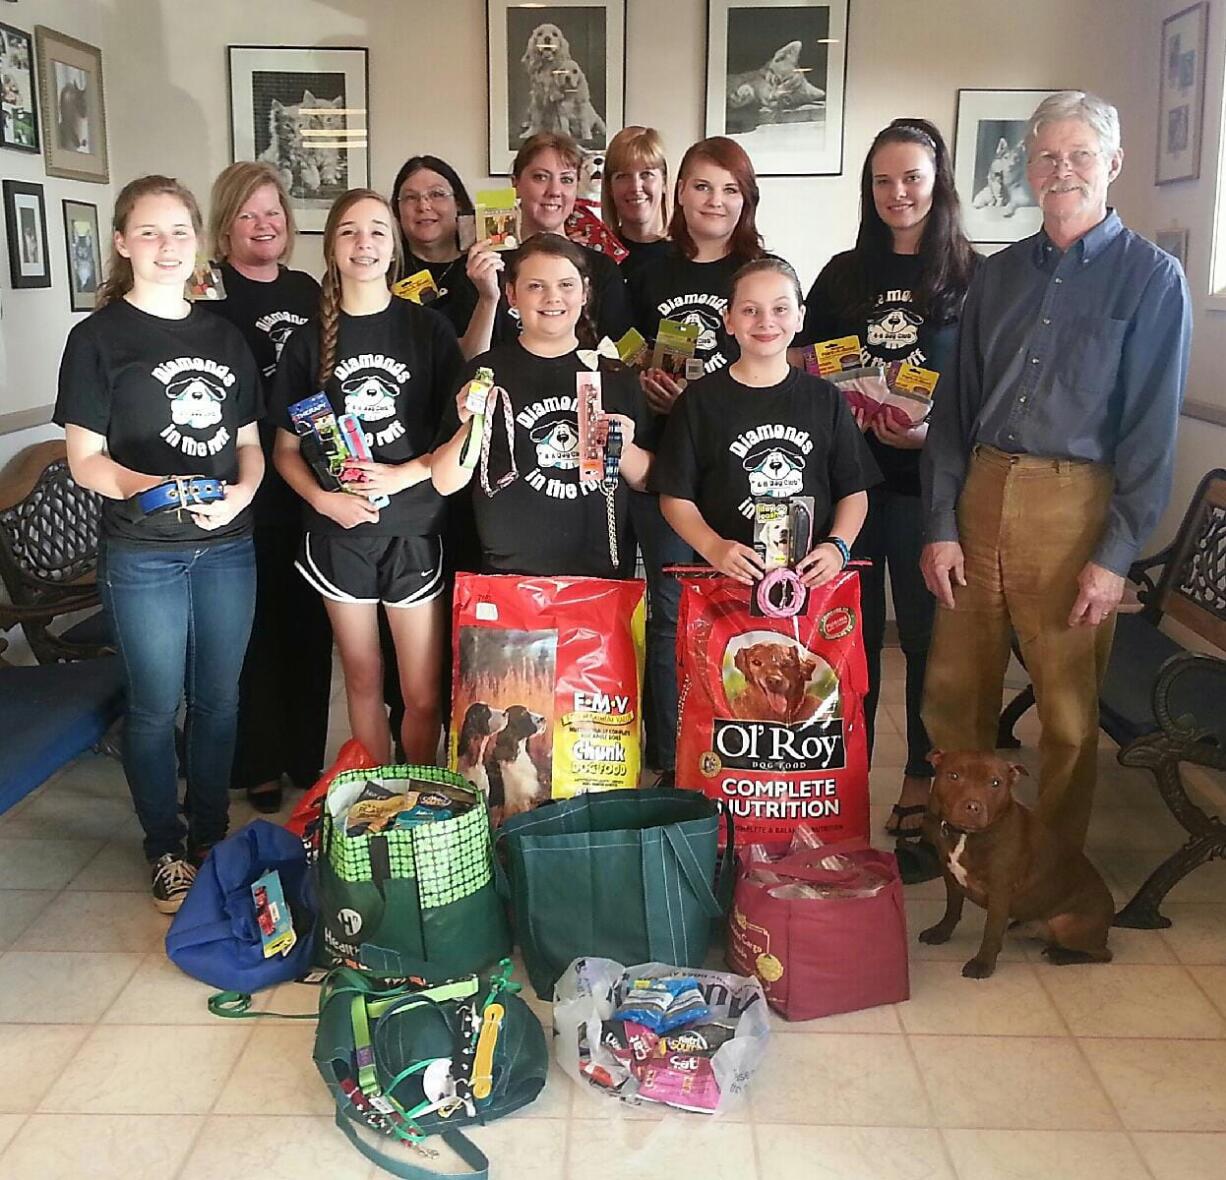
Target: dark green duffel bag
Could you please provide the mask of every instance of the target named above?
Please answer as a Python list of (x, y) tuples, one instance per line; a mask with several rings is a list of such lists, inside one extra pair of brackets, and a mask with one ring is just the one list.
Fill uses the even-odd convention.
[[(320, 956), (324, 965), (357, 967), (386, 978), (414, 976), (431, 982), (478, 972), (508, 955), (511, 945), (506, 916), (494, 884), (490, 826), (483, 795), (462, 777), (435, 767), (389, 766), (343, 772), (332, 782), (324, 803), (319, 864)], [(398, 785), (413, 780), (442, 785), (472, 797), (473, 806), (456, 816), (410, 828), (350, 836), (345, 833), (346, 799), (355, 798), (368, 778)]]
[(495, 833), (496, 845), (505, 850), (510, 881), (500, 874), (500, 887), (511, 902), (516, 932), (531, 983), (540, 998), (551, 999), (554, 983), (577, 956), (597, 956), (628, 964), (650, 962), (692, 967), (703, 965), (715, 921), (724, 918), (731, 896), (734, 869), (732, 818), (725, 808), (726, 846), (717, 871), (720, 813), (717, 804), (700, 793), (666, 788), (588, 793), (509, 818)]

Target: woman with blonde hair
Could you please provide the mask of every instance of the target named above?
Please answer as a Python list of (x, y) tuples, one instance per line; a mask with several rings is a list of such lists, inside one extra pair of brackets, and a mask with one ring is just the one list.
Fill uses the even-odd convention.
[(621, 263), (622, 276), (628, 284), (634, 273), (648, 263), (667, 254), (670, 246), (667, 234), (669, 218), (668, 185), (668, 165), (659, 133), (653, 128), (632, 125), (624, 128), (613, 137), (606, 150), (602, 194), (602, 216), (630, 253)]
[[(269, 409), (278, 429), (274, 457), (279, 471), (305, 504), (304, 533), (296, 568), (324, 600), (342, 662), (351, 732), (380, 763), (391, 758), (390, 729), (385, 705), (377, 613), (383, 604), (394, 644), (405, 710), (400, 737), (408, 762), (433, 763), (440, 733), (440, 675), (447, 610), (440, 538), (446, 505), (431, 483), (432, 444), (446, 405), (455, 391), (463, 358), (450, 325), (441, 314), (390, 293), (402, 264), (399, 228), (388, 202), (372, 189), (354, 189), (339, 197), (329, 213), (322, 241), (326, 269), (317, 319), (289, 339), (277, 370)], [(289, 416), (289, 407), (321, 390), (337, 416), (350, 414), (360, 422), (372, 460), (354, 464), (362, 479), (343, 490), (325, 490), (308, 467)]]
[[(257, 584), (255, 616), (240, 683), (239, 725), (231, 787), (245, 790), (253, 808), (266, 813), (277, 811), (282, 801), (282, 776), (301, 789), (315, 781), (322, 766), (328, 726), (332, 638), (321, 600), (296, 575), (293, 566), (301, 533), (299, 502), (270, 464), (276, 428), (265, 420), (259, 427), (268, 472), (253, 505)], [(295, 229), (292, 208), (276, 171), (266, 163), (239, 161), (224, 169), (214, 182), (210, 203), (209, 234), (212, 257), (221, 270), (224, 298), (200, 303), (240, 329), (255, 359), (268, 394), (282, 347), (293, 331), (316, 313), (320, 288), (312, 276), (286, 267), (294, 245)]]
[[(54, 420), (65, 428), (69, 466), (75, 481), (103, 497), (97, 580), (122, 660), (127, 695), (122, 760), (150, 861), (154, 905), (164, 913), (176, 913), (195, 877), (195, 866), (227, 830), (229, 784), (237, 724), (239, 674), (252, 620), (256, 578), (250, 507), (264, 469), (256, 422), (261, 394), (256, 366), (238, 330), (185, 300), (184, 289), (194, 267), (201, 217), (193, 194), (172, 178), (155, 175), (132, 180), (119, 194), (113, 217), (112, 252), (96, 311), (69, 332), (61, 364)], [(175, 724), (185, 692), (186, 833), (180, 816)]]

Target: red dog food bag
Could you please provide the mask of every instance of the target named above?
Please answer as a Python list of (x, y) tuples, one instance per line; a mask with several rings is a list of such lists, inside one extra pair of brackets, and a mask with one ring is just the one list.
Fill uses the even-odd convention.
[(637, 787), (640, 769), (641, 692), (645, 637), (645, 590), (642, 581), (459, 573), (454, 598), (452, 713), (449, 740), (449, 766), (485, 792), (496, 820), (514, 815), (552, 798), (564, 798), (588, 791)]
[(787, 845), (796, 826), (803, 822), (825, 842), (869, 838), (867, 742), (862, 712), (867, 676), (861, 628), (858, 574), (850, 569), (810, 592), (804, 612), (789, 618), (751, 616), (750, 588), (723, 576), (681, 574), (683, 589), (677, 636), (679, 691), (677, 785), (729, 802), (735, 818), (737, 845), (759, 842)]

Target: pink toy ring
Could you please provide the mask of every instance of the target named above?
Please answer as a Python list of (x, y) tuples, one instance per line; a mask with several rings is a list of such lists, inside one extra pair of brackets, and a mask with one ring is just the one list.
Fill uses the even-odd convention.
[(805, 599), (804, 583), (796, 572), (783, 566), (766, 574), (756, 588), (757, 605), (765, 617), (779, 618), (795, 617), (803, 608)]

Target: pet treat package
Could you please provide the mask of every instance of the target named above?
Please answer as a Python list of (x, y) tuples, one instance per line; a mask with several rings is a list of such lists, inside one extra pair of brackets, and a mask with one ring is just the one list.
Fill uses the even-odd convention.
[(449, 766), (488, 794), (492, 815), (501, 820), (552, 798), (567, 798), (583, 792), (637, 787), (641, 760), (641, 700), (645, 636), (645, 592), (643, 582), (574, 577), (458, 574), (454, 598), (452, 715), (449, 738)]
[(738, 846), (757, 841), (786, 847), (798, 824), (805, 823), (823, 842), (869, 838), (868, 761), (862, 703), (868, 685), (860, 615), (858, 574), (851, 568), (809, 592), (803, 611), (787, 618), (751, 614), (752, 589), (731, 579), (703, 571), (680, 572), (682, 595), (677, 635), (679, 686), (677, 785), (729, 803), (735, 818)]
[(650, 963), (626, 968), (610, 959), (577, 958), (556, 983), (554, 995), (554, 1028), (558, 1064), (590, 1093), (630, 1104), (654, 1103), (703, 1114), (720, 1114), (741, 1100), (765, 1053), (770, 1030), (763, 991), (757, 978)]

